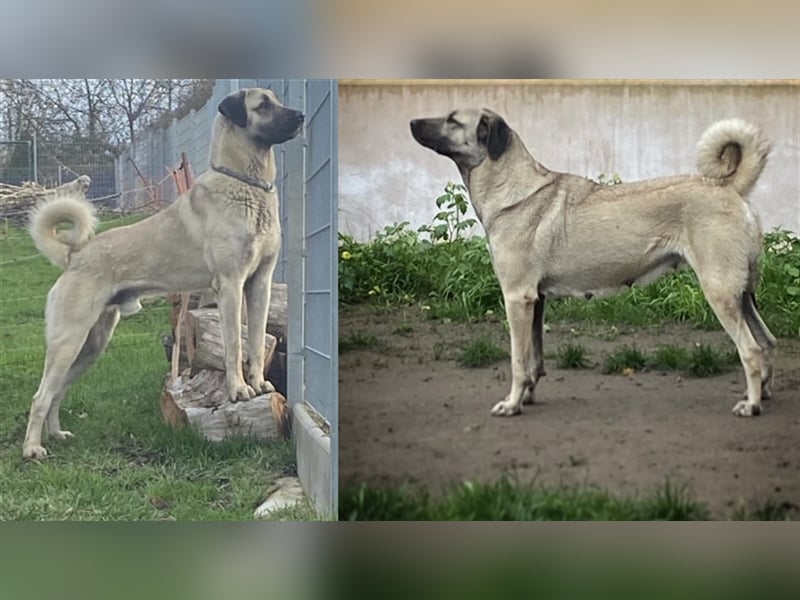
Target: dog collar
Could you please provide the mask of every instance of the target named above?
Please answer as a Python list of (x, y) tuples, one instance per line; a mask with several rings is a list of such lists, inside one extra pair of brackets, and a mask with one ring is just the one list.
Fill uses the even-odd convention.
[(262, 189), (267, 192), (270, 193), (274, 192), (275, 186), (273, 182), (269, 182), (242, 174), (223, 166), (211, 165), (212, 170), (236, 179), (246, 184)]

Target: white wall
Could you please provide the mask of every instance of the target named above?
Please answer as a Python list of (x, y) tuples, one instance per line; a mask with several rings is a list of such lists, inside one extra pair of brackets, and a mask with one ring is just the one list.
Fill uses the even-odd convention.
[(695, 146), (702, 132), (716, 120), (735, 116), (756, 122), (774, 143), (769, 162), (750, 198), (758, 209), (765, 229), (778, 225), (800, 233), (800, 81), (723, 82), (567, 81), (453, 81), (339, 82), (339, 230), (363, 241), (388, 224), (408, 220), (415, 227), (430, 221), (435, 212), (434, 202), (448, 180), (461, 181), (453, 162), (418, 145), (410, 135), (408, 122), (415, 117), (443, 115), (457, 106), (488, 107), (503, 115), (512, 127), (518, 131), (535, 157), (550, 169), (592, 177), (616, 173), (625, 181), (695, 171)]

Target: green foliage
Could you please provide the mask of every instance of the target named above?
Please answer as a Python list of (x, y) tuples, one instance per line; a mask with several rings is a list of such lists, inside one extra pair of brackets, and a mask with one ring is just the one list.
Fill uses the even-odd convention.
[(380, 343), (376, 336), (369, 334), (355, 333), (347, 337), (343, 337), (339, 339), (338, 348), (340, 353), (356, 350), (364, 350), (377, 347)]
[(740, 362), (737, 352), (732, 348), (725, 350), (721, 350), (705, 344), (695, 344), (690, 351), (680, 347), (671, 345), (661, 346), (649, 355), (647, 359), (648, 366), (657, 369), (682, 371), (691, 376), (698, 377), (706, 377), (725, 372)]
[(474, 219), (460, 219), (467, 206), (462, 186), (448, 184), (447, 193), (437, 199), (437, 206), (444, 209), (436, 215), (432, 224), (423, 226), (417, 231), (410, 229), (408, 221), (385, 227), (371, 242), (361, 243), (344, 234), (339, 233), (339, 287), (340, 301), (347, 304), (369, 301), (393, 304), (419, 302), (429, 307), (433, 318), (447, 317), (461, 319), (484, 315), (487, 310), (500, 311), (502, 307), (499, 285), (493, 271), (491, 259), (484, 239), (479, 237), (464, 237), (465, 232), (475, 224)]
[(558, 354), (556, 359), (558, 367), (562, 369), (583, 369), (590, 366), (586, 348), (578, 344), (566, 343), (559, 348)]
[(428, 233), (432, 241), (450, 241), (462, 239), (465, 233), (477, 223), (473, 218), (461, 220), (468, 210), (469, 204), (466, 194), (467, 190), (462, 184), (447, 182), (445, 189), (445, 193), (436, 199), (436, 204), (439, 211), (434, 217), (431, 225), (423, 225), (418, 229), (418, 233)]
[(414, 333), (414, 328), (412, 324), (408, 323), (403, 323), (405, 324), (398, 325), (392, 332), (394, 335), (409, 336)]
[(654, 369), (669, 370), (681, 370), (686, 368), (689, 363), (690, 355), (688, 351), (682, 347), (671, 345), (662, 345), (652, 352), (648, 359), (648, 365)]
[(464, 350), (458, 362), (463, 366), (470, 368), (478, 368), (488, 366), (508, 357), (507, 351), (486, 338), (479, 338), (468, 345)]
[[(477, 236), (467, 237), (467, 233), (474, 224), (473, 220), (461, 218), (466, 210), (466, 196), (462, 185), (448, 184), (444, 195), (437, 199), (438, 212), (431, 223), (415, 231), (405, 222), (386, 227), (371, 242), (361, 243), (344, 234), (339, 235), (339, 290), (341, 303), (379, 302), (387, 304), (418, 303), (430, 308), (430, 317), (464, 320), (481, 318), (490, 312), (502, 315), (503, 303), (485, 238)], [(589, 301), (572, 298), (556, 298), (548, 303), (547, 319), (558, 321), (581, 321), (626, 323), (637, 327), (674, 321), (690, 323), (701, 329), (718, 330), (720, 325), (699, 287), (695, 274), (689, 269), (682, 269), (646, 286), (636, 286), (618, 295)], [(800, 336), (800, 239), (786, 231), (776, 230), (765, 234), (757, 299), (760, 313), (771, 330), (778, 336)], [(611, 185), (618, 183), (618, 177), (599, 177), (600, 183)]]
[(717, 350), (710, 346), (703, 344), (696, 344), (690, 353), (688, 363), (686, 368), (689, 374), (695, 377), (705, 377), (718, 374), (727, 371), (733, 366), (739, 363), (738, 353), (734, 350), (722, 351)]
[(640, 371), (648, 364), (648, 356), (634, 345), (626, 345), (617, 349), (607, 357), (604, 365), (603, 372), (608, 374), (615, 373), (620, 373), (628, 369), (635, 371)]
[(526, 520), (702, 520), (708, 516), (704, 506), (690, 498), (684, 488), (667, 483), (649, 496), (640, 498), (616, 496), (593, 486), (570, 486), (546, 487), (534, 484), (522, 484), (505, 476), (496, 482), (490, 484), (466, 482), (450, 486), (442, 497), (434, 498), (424, 490), (408, 486), (382, 487), (363, 485), (357, 488), (344, 489), (340, 495), (340, 520), (467, 520), (471, 521)]
[(791, 520), (791, 513), (792, 505), (788, 502), (778, 502), (770, 498), (763, 502), (757, 502), (755, 506), (751, 509), (743, 504), (739, 505), (733, 515), (733, 520), (783, 521), (787, 521)]
[(608, 177), (606, 174), (600, 173), (594, 181), (601, 185), (611, 186), (620, 184), (622, 181), (621, 177), (616, 173)]
[(616, 350), (607, 357), (603, 368), (604, 373), (620, 373), (629, 369), (633, 371), (640, 371), (646, 368), (651, 368), (660, 370), (681, 371), (690, 376), (697, 377), (707, 377), (728, 371), (739, 362), (738, 354), (734, 349), (722, 350), (703, 344), (695, 344), (690, 351), (678, 346), (670, 345), (664, 345), (649, 353), (632, 346), (624, 346)]

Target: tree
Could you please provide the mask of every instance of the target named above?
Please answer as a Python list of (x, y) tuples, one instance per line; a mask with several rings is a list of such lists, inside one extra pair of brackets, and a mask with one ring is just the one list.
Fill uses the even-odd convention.
[(198, 107), (210, 96), (211, 80), (173, 79), (0, 79), (0, 140), (29, 140), (36, 136), (40, 152), (40, 167), (64, 163), (83, 164), (108, 163), (133, 141), (136, 134), (148, 125), (158, 120), (168, 121), (172, 116), (184, 110), (187, 103)]

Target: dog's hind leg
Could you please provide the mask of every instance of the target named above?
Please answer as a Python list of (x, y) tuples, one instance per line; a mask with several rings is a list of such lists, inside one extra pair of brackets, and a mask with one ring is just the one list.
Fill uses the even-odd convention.
[(245, 284), (244, 292), (247, 309), (247, 324), (248, 338), (247, 343), (249, 363), (248, 367), (247, 382), (254, 390), (257, 395), (274, 391), (272, 384), (264, 379), (265, 345), (266, 329), (268, 312), (271, 296), (271, 282), (276, 260), (272, 259), (263, 263)]
[(33, 399), (23, 447), (23, 458), (46, 458), (47, 452), (42, 445), (42, 431), (45, 420), (50, 412), (54, 399), (62, 397), (65, 391), (69, 369), (79, 354), (88, 334), (90, 327), (79, 327), (73, 322), (69, 327), (65, 327), (49, 340), (42, 379), (38, 389)]
[(742, 311), (748, 326), (750, 330), (763, 352), (761, 376), (762, 399), (769, 399), (771, 396), (771, 386), (774, 378), (774, 374), (772, 362), (772, 353), (777, 343), (777, 340), (766, 325), (758, 312), (754, 292), (750, 291), (745, 291), (742, 295)]
[(104, 351), (110, 339), (119, 320), (120, 311), (114, 307), (105, 310), (90, 331), (78, 355), (67, 372), (64, 383), (59, 393), (54, 396), (51, 402), (47, 417), (46, 423), (49, 436), (55, 439), (65, 439), (72, 437), (72, 433), (61, 429), (59, 416), (60, 404), (69, 386), (79, 378), (97, 359)]
[[(762, 371), (764, 371), (764, 362), (763, 351), (747, 324), (746, 319), (742, 311), (740, 298), (737, 292), (708, 285), (703, 285), (706, 297), (709, 303), (723, 327), (735, 343), (744, 370), (747, 386), (747, 398), (737, 403), (732, 410), (734, 415), (747, 417), (761, 414)], [(724, 279), (716, 278), (717, 283)], [(701, 285), (704, 279), (700, 275)]]
[(531, 370), (533, 374), (532, 382), (528, 386), (522, 400), (522, 404), (533, 404), (535, 400), (535, 388), (540, 378), (546, 375), (544, 367), (543, 335), (545, 304), (546, 296), (540, 295), (538, 300), (534, 305), (533, 323), (532, 332), (532, 361)]
[(511, 360), (512, 386), (509, 395), (503, 400), (495, 404), (491, 411), (492, 416), (512, 416), (520, 413), (524, 394), (529, 393), (534, 381), (533, 370), (533, 343), (532, 338), (534, 314), (534, 306), (538, 301), (535, 296), (524, 295), (518, 299), (506, 299), (505, 303), (511, 338)]

